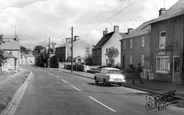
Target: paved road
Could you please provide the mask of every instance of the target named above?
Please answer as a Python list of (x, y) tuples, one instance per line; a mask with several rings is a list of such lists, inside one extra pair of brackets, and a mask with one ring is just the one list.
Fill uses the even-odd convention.
[(128, 88), (115, 86), (109, 86), (105, 87), (100, 84), (97, 87), (94, 83), (94, 80), (88, 78), (75, 75), (69, 73), (56, 71), (45, 68), (25, 67), (32, 71), (34, 75), (31, 80), (25, 93), (14, 115), (136, 115), (140, 114), (141, 115), (174, 115), (172, 114), (183, 115), (184, 113), (184, 108), (171, 107), (162, 111), (158, 111), (157, 109), (151, 110), (146, 110), (145, 107), (146, 102), (145, 98), (147, 94), (147, 92), (140, 91)]

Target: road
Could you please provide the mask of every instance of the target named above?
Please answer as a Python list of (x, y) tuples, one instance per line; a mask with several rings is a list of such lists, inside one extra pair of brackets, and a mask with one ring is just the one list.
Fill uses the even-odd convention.
[(147, 92), (140, 91), (129, 88), (124, 87), (114, 86), (115, 85), (105, 87), (101, 84), (97, 85), (94, 84), (94, 80), (86, 77), (78, 76), (74, 74), (60, 71), (57, 71), (45, 68), (29, 67), (27, 66), (26, 68), (31, 70), (34, 75), (29, 83), (24, 95), (19, 104), (14, 114), (15, 115), (149, 115), (173, 115), (175, 114), (180, 115), (184, 115), (184, 109), (176, 107), (171, 107), (161, 111), (159, 111), (156, 109), (150, 110), (146, 110), (145, 107), (146, 102), (145, 98), (147, 94)]

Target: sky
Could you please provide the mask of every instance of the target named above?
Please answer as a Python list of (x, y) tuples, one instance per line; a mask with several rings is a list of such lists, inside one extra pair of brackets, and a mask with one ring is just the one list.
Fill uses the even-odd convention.
[(101, 39), (103, 35), (103, 31), (107, 28), (108, 32), (113, 31), (114, 26), (119, 26), (119, 30), (121, 33), (126, 32), (128, 28), (134, 28), (134, 29), (144, 22), (158, 17), (158, 10), (164, 7), (168, 9), (179, 0), (0, 0), (0, 34), (3, 34), (3, 38), (13, 38), (16, 34), (19, 38), (21, 46), (32, 49), (37, 45), (48, 46), (50, 36), (51, 43), (55, 43), (59, 45), (65, 43), (67, 38), (71, 38), (71, 27), (73, 27), (73, 36), (77, 35), (81, 39), (92, 45), (96, 45), (97, 42)]

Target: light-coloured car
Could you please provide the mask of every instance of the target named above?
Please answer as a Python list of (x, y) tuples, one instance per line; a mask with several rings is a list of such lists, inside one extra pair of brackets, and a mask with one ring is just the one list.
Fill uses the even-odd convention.
[(116, 68), (104, 67), (106, 68), (102, 68), (100, 73), (95, 73), (94, 78), (95, 80), (95, 84), (99, 84), (97, 83), (102, 82), (104, 86), (105, 86), (112, 83), (113, 84), (119, 84), (117, 85), (121, 86), (123, 82), (126, 82), (126, 78), (125, 75), (122, 75), (120, 70)]

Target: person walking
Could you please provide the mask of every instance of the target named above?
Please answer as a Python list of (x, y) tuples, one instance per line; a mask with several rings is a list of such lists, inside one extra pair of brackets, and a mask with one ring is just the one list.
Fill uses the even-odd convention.
[(135, 82), (134, 82), (137, 77), (142, 85), (143, 83), (143, 81), (141, 79), (141, 74), (140, 76), (141, 72), (143, 72), (141, 67), (141, 63), (138, 63), (138, 67), (136, 68), (134, 77), (132, 83), (133, 84), (135, 84)]

